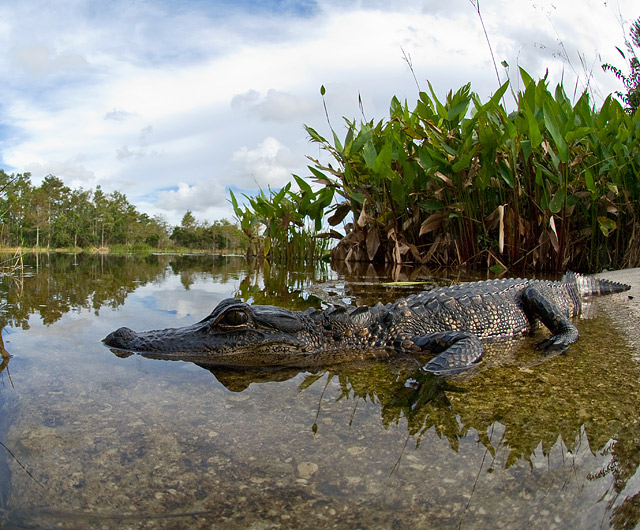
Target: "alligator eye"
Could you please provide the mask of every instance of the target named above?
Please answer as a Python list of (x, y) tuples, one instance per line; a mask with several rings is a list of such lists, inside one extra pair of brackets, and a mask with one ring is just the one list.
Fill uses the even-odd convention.
[(219, 320), (219, 324), (226, 326), (241, 326), (247, 324), (249, 320), (249, 318), (246, 312), (241, 310), (233, 310), (228, 312)]

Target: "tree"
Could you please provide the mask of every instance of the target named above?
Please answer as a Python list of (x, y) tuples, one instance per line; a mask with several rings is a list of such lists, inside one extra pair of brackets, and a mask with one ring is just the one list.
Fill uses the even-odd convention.
[(20, 246), (25, 244), (24, 233), (26, 222), (26, 215), (30, 208), (30, 204), (29, 199), (33, 188), (30, 181), (30, 173), (11, 175), (7, 177), (7, 181), (2, 183), (5, 195), (5, 207), (2, 213), (3, 221), (7, 228), (3, 231), (5, 235), (4, 243), (9, 245)]
[(108, 239), (113, 225), (113, 218), (109, 206), (109, 201), (107, 195), (102, 190), (100, 185), (98, 185), (93, 196), (93, 203), (95, 210), (95, 234), (98, 236), (101, 248), (105, 247), (105, 243)]
[(68, 211), (71, 191), (59, 178), (52, 175), (48, 175), (37, 190), (45, 199), (45, 224), (48, 230), (46, 234), (47, 240), (47, 246), (62, 246), (70, 243), (67, 231), (67, 225), (65, 217), (65, 213)]
[(72, 240), (73, 247), (84, 246), (89, 246), (95, 244), (92, 234), (92, 219), (94, 210), (91, 201), (91, 192), (81, 188), (72, 190), (69, 202), (69, 206), (66, 218), (66, 225)]
[(627, 93), (616, 92), (616, 94), (626, 105), (626, 111), (632, 114), (640, 107), (640, 61), (636, 50), (640, 50), (640, 17), (631, 26), (629, 33), (629, 39), (625, 38), (625, 46), (627, 50), (627, 55), (617, 45), (616, 48), (622, 57), (629, 62), (630, 73), (626, 75), (618, 68), (610, 64), (606, 64), (602, 65), (603, 70), (612, 72), (624, 85)]
[(187, 210), (181, 221), (181, 226), (184, 230), (193, 232), (196, 228), (196, 220), (191, 210)]
[[(156, 247), (167, 244), (169, 231), (166, 221), (160, 218), (152, 218), (136, 210), (123, 193), (117, 191), (107, 194), (98, 185), (95, 190), (69, 189), (58, 176), (48, 175), (38, 187), (32, 186), (29, 173), (8, 175), (0, 169), (0, 245), (11, 246), (81, 247), (104, 246), (111, 244), (145, 244)], [(195, 219), (191, 215), (191, 225), (197, 226)]]

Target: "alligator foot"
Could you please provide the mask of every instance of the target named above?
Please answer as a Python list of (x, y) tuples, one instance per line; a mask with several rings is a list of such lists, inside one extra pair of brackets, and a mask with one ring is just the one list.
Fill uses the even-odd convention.
[(538, 349), (543, 350), (547, 353), (562, 353), (574, 342), (578, 339), (578, 330), (569, 319), (562, 312), (557, 305), (540, 291), (537, 286), (529, 286), (522, 295), (526, 305), (531, 314), (542, 322), (553, 334), (551, 337), (540, 342), (536, 345)]
[(421, 371), (438, 375), (451, 374), (466, 370), (478, 363), (484, 353), (484, 347), (478, 337), (468, 332), (452, 331), (447, 331), (430, 334), (413, 339), (413, 343), (419, 350), (439, 354), (422, 367)]
[(536, 348), (543, 351), (548, 354), (556, 354), (563, 353), (568, 349), (569, 345), (577, 340), (577, 329), (574, 334), (573, 330), (569, 329), (561, 333), (553, 336), (547, 339), (541, 341), (536, 344)]

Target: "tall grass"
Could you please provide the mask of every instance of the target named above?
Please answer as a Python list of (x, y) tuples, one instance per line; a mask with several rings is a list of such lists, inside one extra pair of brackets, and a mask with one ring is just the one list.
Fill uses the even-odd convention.
[(523, 90), (513, 94), (518, 109), (508, 113), (501, 101), (508, 89), (507, 82), (487, 101), (482, 102), (467, 84), (441, 102), (429, 84), (429, 93), (421, 92), (415, 109), (393, 97), (389, 119), (377, 122), (346, 121), (346, 136), (341, 141), (334, 129), (329, 141), (311, 127), (305, 127), (312, 140), (328, 152), (336, 163), (324, 164), (310, 156), (312, 178), (341, 197), (328, 222), (335, 227), (347, 221), (344, 236), (333, 251), (334, 259), (418, 263), (448, 266), (461, 265), (552, 271), (568, 269), (596, 271), (608, 267), (634, 266), (640, 264), (639, 224), (640, 114), (628, 115), (617, 101), (609, 96), (598, 110), (594, 108), (586, 92), (573, 104), (560, 85), (551, 93), (546, 77), (536, 82), (522, 69)]

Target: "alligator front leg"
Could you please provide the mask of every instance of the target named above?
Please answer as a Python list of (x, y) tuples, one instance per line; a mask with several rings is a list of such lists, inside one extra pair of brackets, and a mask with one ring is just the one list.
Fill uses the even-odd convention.
[(544, 340), (538, 343), (537, 347), (544, 350), (549, 353), (561, 353), (565, 351), (571, 343), (575, 342), (578, 338), (578, 330), (569, 319), (560, 310), (555, 303), (548, 298), (535, 286), (530, 286), (524, 291), (523, 296), (526, 306), (531, 316), (536, 317), (551, 331), (552, 335), (549, 339)]
[(421, 371), (438, 374), (456, 373), (467, 369), (478, 363), (484, 353), (484, 347), (478, 337), (468, 332), (456, 331), (444, 331), (418, 337), (414, 337), (406, 341), (402, 341), (407, 345), (411, 345), (409, 349), (415, 351), (428, 352), (438, 354), (422, 367)]

